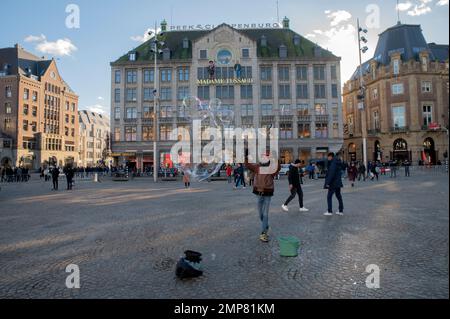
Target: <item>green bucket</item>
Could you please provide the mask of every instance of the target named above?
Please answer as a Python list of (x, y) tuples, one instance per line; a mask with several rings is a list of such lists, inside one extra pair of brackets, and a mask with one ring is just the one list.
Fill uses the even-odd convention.
[(287, 236), (289, 237), (279, 237), (278, 239), (280, 250), (280, 255), (284, 257), (294, 257), (298, 256), (298, 251), (300, 244), (300, 242), (298, 238), (291, 236)]

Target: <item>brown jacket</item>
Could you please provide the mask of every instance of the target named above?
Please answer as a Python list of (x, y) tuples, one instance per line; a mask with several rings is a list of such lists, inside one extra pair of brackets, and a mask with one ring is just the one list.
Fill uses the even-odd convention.
[(254, 175), (253, 193), (260, 196), (273, 196), (274, 192), (274, 179), (278, 174), (282, 166), (278, 163), (278, 167), (276, 172), (272, 174), (260, 174), (260, 169), (261, 165), (257, 164), (251, 164), (246, 161), (245, 167), (249, 169)]

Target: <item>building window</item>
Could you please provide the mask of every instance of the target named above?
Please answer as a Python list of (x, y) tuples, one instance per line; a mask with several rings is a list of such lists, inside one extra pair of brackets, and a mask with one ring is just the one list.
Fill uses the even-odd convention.
[(197, 95), (199, 99), (204, 100), (209, 100), (210, 98), (210, 87), (208, 86), (199, 86), (197, 91)]
[(305, 116), (309, 115), (309, 104), (308, 104), (302, 103), (304, 104), (297, 104), (297, 115), (300, 116)]
[(137, 111), (135, 107), (129, 107), (125, 109), (126, 113), (126, 119), (136, 119), (137, 117)]
[(160, 128), (160, 139), (163, 141), (168, 141), (170, 140), (170, 136), (172, 131), (172, 125), (161, 125)]
[(6, 86), (5, 91), (5, 97), (7, 98), (11, 98), (12, 96), (12, 90), (11, 86)]
[(318, 103), (316, 104), (315, 105), (315, 115), (326, 115), (327, 113), (327, 106), (326, 104)]
[(187, 68), (183, 67), (178, 69), (178, 81), (183, 82), (189, 81), (189, 68)]
[(35, 117), (37, 116), (37, 107), (33, 106), (32, 109), (32, 116)]
[(223, 99), (234, 99), (234, 86), (216, 86), (216, 98)]
[(208, 69), (204, 67), (199, 67), (197, 70), (197, 78), (200, 80), (204, 80), (209, 79)]
[(298, 123), (298, 138), (310, 138), (311, 136), (310, 127), (310, 123)]
[(171, 118), (172, 116), (172, 106), (161, 106), (160, 113), (161, 118)]
[(299, 81), (307, 81), (308, 79), (308, 66), (306, 65), (296, 66), (296, 79)]
[(398, 59), (394, 59), (396, 60), (393, 60), (393, 71), (394, 75), (398, 75), (400, 72), (400, 61)]
[(121, 114), (121, 108), (119, 107), (115, 107), (114, 115), (114, 119), (116, 120), (120, 120)]
[(272, 99), (272, 85), (261, 85), (261, 98), (264, 99)]
[(289, 81), (290, 78), (289, 73), (290, 71), (289, 66), (279, 66), (278, 69), (278, 80), (281, 81)]
[(241, 116), (253, 116), (253, 105), (249, 104), (244, 104), (246, 105), (241, 105)]
[(7, 102), (5, 104), (5, 113), (7, 114), (11, 114), (12, 112), (12, 110), (11, 103)]
[(143, 100), (145, 101), (149, 101), (153, 100), (154, 95), (153, 94), (153, 89), (151, 88), (144, 88), (143, 93), (144, 97), (143, 95)]
[(162, 87), (161, 90), (160, 99), (163, 101), (172, 100), (172, 91), (170, 87)]
[(252, 99), (253, 97), (253, 89), (252, 91), (253, 86), (251, 85), (242, 85), (240, 90), (241, 92), (241, 99)]
[(331, 89), (332, 87), (332, 98), (338, 98), (338, 89), (337, 84), (332, 84)]
[(67, 113), (65, 116), (65, 123), (69, 123), (69, 116)]
[(280, 134), (280, 139), (291, 139), (293, 138), (293, 134), (292, 123), (280, 123), (280, 128), (279, 126)]
[(433, 115), (432, 113), (433, 109), (432, 105), (423, 105), (422, 109), (423, 125), (427, 127), (429, 126), (429, 124), (433, 122)]
[(399, 83), (395, 84), (392, 84), (391, 89), (392, 87), (392, 94), (395, 95), (400, 95), (404, 93), (404, 88), (403, 83)]
[(264, 66), (262, 67), (261, 68), (261, 80), (264, 81), (271, 81), (272, 79), (272, 67)]
[(127, 84), (133, 84), (137, 83), (137, 70), (127, 70)]
[(23, 98), (24, 100), (28, 100), (29, 98), (29, 90), (28, 89), (24, 89), (24, 94)]
[(66, 111), (69, 111), (70, 109), (70, 103), (68, 102), (66, 102)]
[(379, 128), (380, 130), (380, 118), (379, 113), (378, 111), (374, 111), (373, 114), (373, 125), (374, 129), (378, 130)]
[(29, 106), (28, 104), (24, 104), (23, 109), (23, 113), (24, 115), (28, 115), (29, 113)]
[(144, 69), (143, 73), (144, 83), (153, 83), (154, 81), (154, 70), (150, 69)]
[(69, 136), (69, 128), (67, 127), (65, 127), (65, 136)]
[(428, 68), (428, 61), (427, 57), (422, 57), (421, 61), (422, 63), (422, 70), (423, 72), (427, 72)]
[(353, 115), (348, 115), (347, 118), (348, 133), (349, 135), (353, 135), (354, 131), (354, 124)]
[(402, 128), (406, 126), (405, 111), (405, 107), (403, 106), (394, 106), (393, 105), (392, 110), (393, 128)]
[(250, 57), (249, 53), (249, 49), (247, 48), (243, 48), (242, 51), (242, 58), (248, 58)]
[(336, 65), (332, 65), (330, 69), (331, 75), (331, 79), (333, 80), (337, 80), (337, 69)]
[(308, 99), (309, 94), (308, 93), (308, 84), (298, 84), (296, 87), (297, 99)]
[(75, 112), (76, 106), (74, 102), (73, 104), (72, 102), (71, 107), (72, 112)]
[(126, 126), (125, 129), (125, 141), (129, 142), (132, 141), (136, 141), (137, 139), (136, 135), (137, 130), (135, 126)]
[(134, 52), (130, 53), (129, 54), (129, 61), (136, 61), (136, 53)]
[(314, 87), (314, 94), (316, 99), (321, 98), (323, 99), (326, 98), (326, 88), (325, 84), (315, 84)]
[(432, 92), (432, 82), (430, 81), (422, 81), (421, 84), (421, 89), (422, 93), (428, 93)]
[(280, 104), (279, 107), (279, 114), (283, 116), (286, 115), (293, 115), (292, 112), (292, 108), (290, 104)]
[(172, 70), (170, 69), (162, 69), (161, 72), (161, 82), (171, 82), (172, 80)]
[(4, 126), (5, 130), (8, 130), (12, 128), (12, 119), (10, 118), (6, 118), (4, 121)]
[(378, 90), (377, 88), (373, 88), (372, 91), (372, 100), (374, 100), (374, 101), (378, 99)]
[(127, 88), (126, 91), (127, 102), (136, 102), (137, 100), (137, 92), (136, 88)]
[(115, 127), (114, 130), (114, 141), (120, 141), (120, 129), (119, 127)]
[(149, 141), (153, 140), (153, 127), (151, 126), (142, 126), (142, 141)]
[(339, 138), (340, 134), (339, 133), (339, 123), (334, 122), (333, 125), (333, 137), (335, 138)]
[(261, 112), (262, 116), (272, 116), (273, 114), (273, 105), (271, 104), (265, 104), (261, 105)]
[(71, 130), (71, 136), (74, 137), (75, 135), (75, 130), (73, 127)]
[(315, 136), (316, 138), (320, 138), (324, 139), (328, 138), (328, 124), (326, 123), (316, 123), (316, 131)]
[(279, 87), (279, 98), (282, 99), (289, 99), (291, 98), (290, 85), (291, 84), (280, 84)]
[(314, 76), (314, 80), (318, 80), (323, 81), (325, 80), (325, 65), (314, 65), (313, 70)]
[(116, 70), (115, 73), (115, 82), (116, 84), (120, 84), (121, 82), (121, 72), (120, 70)]
[(202, 59), (207, 59), (207, 50), (200, 50), (199, 53), (199, 58)]
[(143, 117), (144, 119), (148, 119), (152, 118), (153, 109), (152, 107), (144, 106), (143, 109)]
[(189, 87), (185, 86), (181, 87), (178, 87), (177, 95), (177, 99), (180, 100), (182, 100), (188, 96), (189, 96)]
[(31, 127), (32, 127), (32, 131), (35, 132), (37, 131), (37, 122), (32, 122)]
[(71, 123), (74, 124), (75, 124), (75, 116), (71, 116)]
[(218, 79), (232, 79), (234, 76), (234, 69), (231, 67), (216, 67), (215, 72), (215, 78)]
[(241, 76), (240, 76), (241, 78), (250, 79), (252, 78), (252, 67), (250, 66), (243, 66), (241, 72)]
[(23, 129), (24, 131), (28, 131), (28, 120), (23, 120)]
[(35, 91), (33, 91), (32, 94), (32, 101), (36, 102), (38, 98), (38, 93)]

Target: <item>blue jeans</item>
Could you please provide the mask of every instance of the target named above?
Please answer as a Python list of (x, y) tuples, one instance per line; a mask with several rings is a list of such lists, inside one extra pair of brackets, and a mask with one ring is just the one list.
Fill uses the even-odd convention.
[(268, 221), (268, 217), (271, 200), (271, 196), (258, 196), (258, 210), (260, 219), (262, 223), (262, 232), (267, 232), (267, 231), (269, 227)]
[(342, 200), (341, 189), (339, 188), (334, 188), (332, 189), (328, 189), (327, 201), (328, 207), (328, 212), (330, 213), (334, 212), (332, 210), (332, 202), (333, 194), (335, 194), (337, 199), (338, 199), (339, 205), (339, 212), (343, 212), (344, 211), (343, 198)]
[(238, 187), (239, 187), (239, 184), (242, 184), (244, 188), (245, 186), (246, 188), (246, 185), (244, 177), (245, 176), (239, 175), (237, 178), (235, 186)]

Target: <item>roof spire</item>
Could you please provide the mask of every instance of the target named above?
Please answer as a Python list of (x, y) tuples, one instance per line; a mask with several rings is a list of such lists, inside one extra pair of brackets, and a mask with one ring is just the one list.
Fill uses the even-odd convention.
[(397, 0), (397, 4), (396, 8), (397, 12), (397, 19), (398, 17), (397, 25), (400, 25), (401, 24), (400, 17), (400, 11), (399, 4), (399, 0)]

